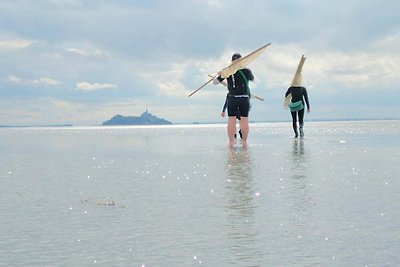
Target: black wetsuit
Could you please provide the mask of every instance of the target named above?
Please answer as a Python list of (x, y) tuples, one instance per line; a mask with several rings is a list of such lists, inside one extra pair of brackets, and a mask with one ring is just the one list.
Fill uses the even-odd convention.
[[(229, 96), (229, 92), (226, 97), (225, 102), (223, 107), (222, 112), (225, 112), (227, 108)], [(241, 119), (240, 115), (240, 111), (238, 109), (237, 112), (236, 117), (239, 121)]]
[[(285, 95), (286, 98), (290, 93), (292, 95), (292, 99), (291, 102), (293, 103), (301, 100), (303, 102), (303, 106), (305, 106), (304, 99), (305, 101), (308, 109), (310, 108), (307, 91), (305, 87), (297, 86), (299, 87), (290, 86), (292, 87), (289, 87)], [(296, 115), (298, 115), (300, 128), (302, 128), (304, 124), (304, 107), (303, 109), (293, 112), (291, 112), (292, 118), (293, 128), (297, 137), (298, 133), (297, 132), (297, 120)]]
[[(229, 101), (227, 101), (228, 112), (228, 116), (237, 116), (238, 112), (240, 113), (240, 116), (247, 117), (249, 112), (250, 104), (249, 99), (250, 95), (250, 91), (247, 82), (243, 76), (245, 76), (248, 82), (254, 80), (254, 77), (250, 69), (245, 68), (237, 71), (236, 73), (228, 77), (227, 80), (229, 93), (228, 94)], [(220, 83), (225, 79), (220, 76), (216, 77)]]

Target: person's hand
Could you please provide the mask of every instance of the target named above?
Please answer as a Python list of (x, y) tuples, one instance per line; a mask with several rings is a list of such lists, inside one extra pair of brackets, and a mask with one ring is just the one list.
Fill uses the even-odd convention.
[(221, 112), (221, 117), (225, 117), (225, 112)]
[(213, 84), (216, 85), (220, 83), (220, 81), (216, 78), (213, 79)]
[(307, 112), (310, 113), (310, 109), (308, 107)]

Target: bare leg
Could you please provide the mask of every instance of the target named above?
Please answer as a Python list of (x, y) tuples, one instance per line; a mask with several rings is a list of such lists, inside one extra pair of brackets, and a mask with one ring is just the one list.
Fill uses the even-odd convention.
[(234, 136), (236, 132), (236, 116), (230, 116), (228, 117), (227, 132), (229, 140), (229, 146), (232, 147), (233, 147), (235, 140)]
[(240, 123), (240, 127), (242, 134), (242, 140), (243, 146), (247, 146), (247, 140), (249, 132), (249, 124), (248, 117), (241, 117)]

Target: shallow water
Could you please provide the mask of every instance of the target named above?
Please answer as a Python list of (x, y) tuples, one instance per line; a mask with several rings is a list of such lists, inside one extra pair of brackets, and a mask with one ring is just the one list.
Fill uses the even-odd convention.
[(397, 165), (400, 158), (400, 121), (366, 121), (361, 122), (305, 122), (305, 139), (293, 139), (289, 123), (252, 124), (248, 150), (241, 147), (228, 149), (225, 125), (177, 125), (165, 127), (83, 127), (58, 128), (0, 128), (0, 203), (0, 266), (290, 266), (394, 266), (399, 264), (400, 234), (400, 172)]

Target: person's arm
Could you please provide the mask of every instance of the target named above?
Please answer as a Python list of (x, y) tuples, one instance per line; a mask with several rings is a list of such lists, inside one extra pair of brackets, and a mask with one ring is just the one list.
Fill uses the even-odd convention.
[(222, 81), (226, 79), (224, 78), (222, 78), (220, 74), (218, 77), (217, 77), (213, 80), (213, 84), (218, 84), (222, 82)]
[(245, 73), (246, 77), (248, 80), (249, 81), (254, 81), (254, 76), (251, 70), (247, 68), (243, 69)]
[(285, 98), (286, 97), (290, 94), (291, 94), (291, 88), (290, 86), (285, 94)]
[(307, 111), (310, 112), (310, 106), (309, 102), (308, 95), (306, 88), (303, 87), (303, 94), (307, 107)]
[(227, 94), (223, 108), (221, 113), (221, 117), (224, 117), (225, 116), (225, 112), (227, 107), (228, 98), (228, 94)]

